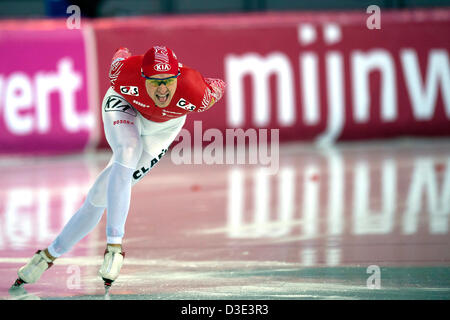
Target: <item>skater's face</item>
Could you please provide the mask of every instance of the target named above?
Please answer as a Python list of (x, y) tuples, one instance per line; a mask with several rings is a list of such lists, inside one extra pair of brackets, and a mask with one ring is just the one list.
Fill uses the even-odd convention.
[(170, 74), (160, 74), (152, 76), (149, 80), (147, 77), (146, 84), (146, 88), (147, 92), (157, 107), (163, 108), (167, 107), (170, 103), (176, 90), (177, 86), (177, 77)]

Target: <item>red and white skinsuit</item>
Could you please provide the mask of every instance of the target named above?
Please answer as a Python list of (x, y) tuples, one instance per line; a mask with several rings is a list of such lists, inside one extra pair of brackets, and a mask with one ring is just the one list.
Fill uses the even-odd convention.
[(222, 98), (224, 92), (225, 84), (221, 79), (204, 78), (197, 70), (179, 64), (180, 74), (177, 79), (177, 88), (173, 97), (169, 105), (164, 108), (157, 107), (146, 91), (145, 83), (146, 79), (141, 76), (141, 68), (143, 55), (132, 56), (124, 60), (118, 60), (112, 63), (109, 78), (110, 76), (111, 86), (116, 92), (120, 94), (146, 119), (156, 122), (162, 122), (189, 114), (191, 112), (201, 112), (206, 110)]
[[(107, 166), (99, 175), (89, 191), (85, 202), (69, 221), (62, 231), (47, 249), (53, 257), (58, 257), (68, 251), (80, 240), (96, 226), (106, 209), (107, 215), (106, 235), (108, 244), (121, 244), (124, 233), (124, 228), (130, 203), (131, 186), (139, 181), (162, 157), (181, 129), (188, 113), (205, 111), (222, 98), (224, 92), (225, 84), (222, 80), (205, 78), (196, 70), (183, 66), (177, 62), (173, 65), (179, 67), (180, 74), (177, 79), (177, 86), (169, 105), (164, 108), (157, 107), (147, 92), (145, 84), (146, 80), (141, 74), (143, 55), (132, 56), (127, 49), (120, 49), (114, 56), (109, 75), (111, 84), (102, 102), (102, 116), (106, 138), (113, 152), (111, 160)], [(152, 47), (160, 49), (166, 47)]]

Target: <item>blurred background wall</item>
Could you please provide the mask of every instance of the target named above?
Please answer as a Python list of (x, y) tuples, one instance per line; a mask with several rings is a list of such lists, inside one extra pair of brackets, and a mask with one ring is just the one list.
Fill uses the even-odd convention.
[(1, 0), (0, 5), (0, 17), (4, 18), (19, 17), (31, 17), (64, 16), (67, 6), (71, 4), (78, 5), (85, 16), (94, 17), (128, 16), (141, 15), (173, 14), (241, 12), (286, 11), (295, 10), (359, 10), (364, 9), (371, 5), (376, 5), (383, 9), (428, 8), (446, 6), (450, 5), (448, 0), (331, 0), (236, 0), (220, 1), (198, 0), (131, 0), (127, 1), (117, 0), (72, 0)]
[[(450, 137), (450, 1), (437, 0), (333, 1), (242, 0), (220, 1), (188, 0), (184, 1), (134, 0), (73, 1), (1, 0), (0, 8), (0, 153), (55, 153), (78, 152), (107, 147), (100, 116), (102, 98), (109, 86), (109, 73), (111, 58), (118, 46), (127, 46), (134, 55), (143, 54), (153, 45), (165, 44), (176, 52), (181, 62), (198, 70), (206, 77), (223, 78), (228, 84), (225, 97), (206, 113), (192, 113), (185, 127), (191, 134), (215, 128), (224, 133), (227, 128), (258, 129), (279, 129), (280, 142), (297, 141), (332, 143), (338, 141), (419, 137)], [(79, 25), (74, 25), (70, 8), (73, 3), (80, 8), (81, 17)], [(375, 11), (368, 10), (375, 5), (378, 10), (379, 27), (373, 28)]]

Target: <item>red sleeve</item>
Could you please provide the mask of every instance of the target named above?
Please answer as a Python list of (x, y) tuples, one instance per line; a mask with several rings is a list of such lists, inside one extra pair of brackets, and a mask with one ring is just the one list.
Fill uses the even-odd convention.
[(219, 79), (209, 78), (205, 78), (205, 81), (208, 85), (212, 92), (212, 96), (215, 98), (215, 102), (219, 101), (222, 98), (225, 91), (226, 84), (223, 80)]
[(128, 59), (131, 55), (131, 53), (128, 48), (123, 47), (119, 47), (116, 51), (112, 59), (112, 61), (109, 73), (109, 77), (111, 85), (114, 89), (115, 83), (121, 71), (123, 66), (124, 60)]
[[(224, 90), (226, 85), (224, 81), (220, 79), (205, 78), (199, 73), (197, 71), (195, 84), (196, 88), (192, 91), (198, 92), (196, 101), (192, 101), (197, 107), (195, 111), (197, 112), (201, 112), (205, 111), (211, 107), (215, 103), (221, 99), (224, 93)], [(214, 102), (211, 104), (212, 100)]]
[(201, 112), (206, 110), (210, 107), (211, 101), (217, 102), (223, 95), (223, 91), (225, 84), (221, 79), (215, 79), (205, 78), (197, 71), (188, 67), (183, 66), (181, 71), (183, 76), (182, 80), (183, 82), (183, 87), (180, 94), (184, 95), (188, 97), (189, 102), (196, 106), (195, 112)]
[(124, 66), (124, 62), (126, 62), (122, 59), (117, 59), (119, 60), (114, 61), (111, 65), (109, 73), (109, 78), (111, 86), (112, 87), (114, 88), (116, 82), (119, 77)]

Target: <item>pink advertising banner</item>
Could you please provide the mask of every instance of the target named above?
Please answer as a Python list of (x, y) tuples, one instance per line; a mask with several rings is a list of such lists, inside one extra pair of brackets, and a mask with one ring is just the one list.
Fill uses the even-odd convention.
[(25, 27), (20, 23), (8, 24), (7, 28), (0, 26), (0, 153), (16, 154), (35, 153), (62, 153), (80, 151), (87, 147), (95, 126), (95, 114), (90, 111), (88, 95), (87, 62), (84, 36), (81, 30), (73, 30), (65, 28), (65, 23), (39, 21), (34, 23), (28, 22)]
[(190, 116), (184, 127), (194, 133), (195, 120), (201, 120), (202, 130), (216, 128), (223, 131), (227, 128), (260, 128), (279, 129), (280, 141), (293, 141), (330, 142), (348, 140), (381, 139), (403, 136), (438, 137), (450, 135), (450, 41), (450, 9), (391, 11), (381, 12), (379, 29), (373, 27), (374, 17), (364, 12), (294, 12), (209, 16), (146, 17), (126, 19), (103, 19), (95, 22), (98, 55), (100, 96), (109, 86), (107, 77), (111, 55), (118, 46), (126, 46), (135, 54), (143, 54), (152, 45), (163, 44), (173, 49), (181, 62), (198, 70), (206, 77), (220, 77), (228, 83), (225, 98), (207, 112)]
[(143, 54), (153, 45), (163, 44), (173, 49), (181, 62), (200, 71), (205, 77), (222, 78), (228, 83), (225, 97), (208, 112), (191, 114), (184, 128), (193, 134), (214, 128), (223, 132), (229, 128), (256, 128), (279, 129), (279, 141), (331, 142), (349, 140), (386, 139), (405, 136), (420, 137), (450, 137), (450, 8), (428, 10), (381, 11), (379, 28), (373, 28), (371, 16), (365, 12), (294, 12), (249, 14), (182, 16), (136, 17), (84, 20), (81, 29), (67, 29), (64, 20), (53, 20), (0, 22), (0, 153), (61, 153), (82, 151), (91, 146), (107, 147), (106, 140), (102, 137), (101, 100), (109, 86), (108, 75), (112, 55), (119, 46), (128, 47), (134, 55)]

